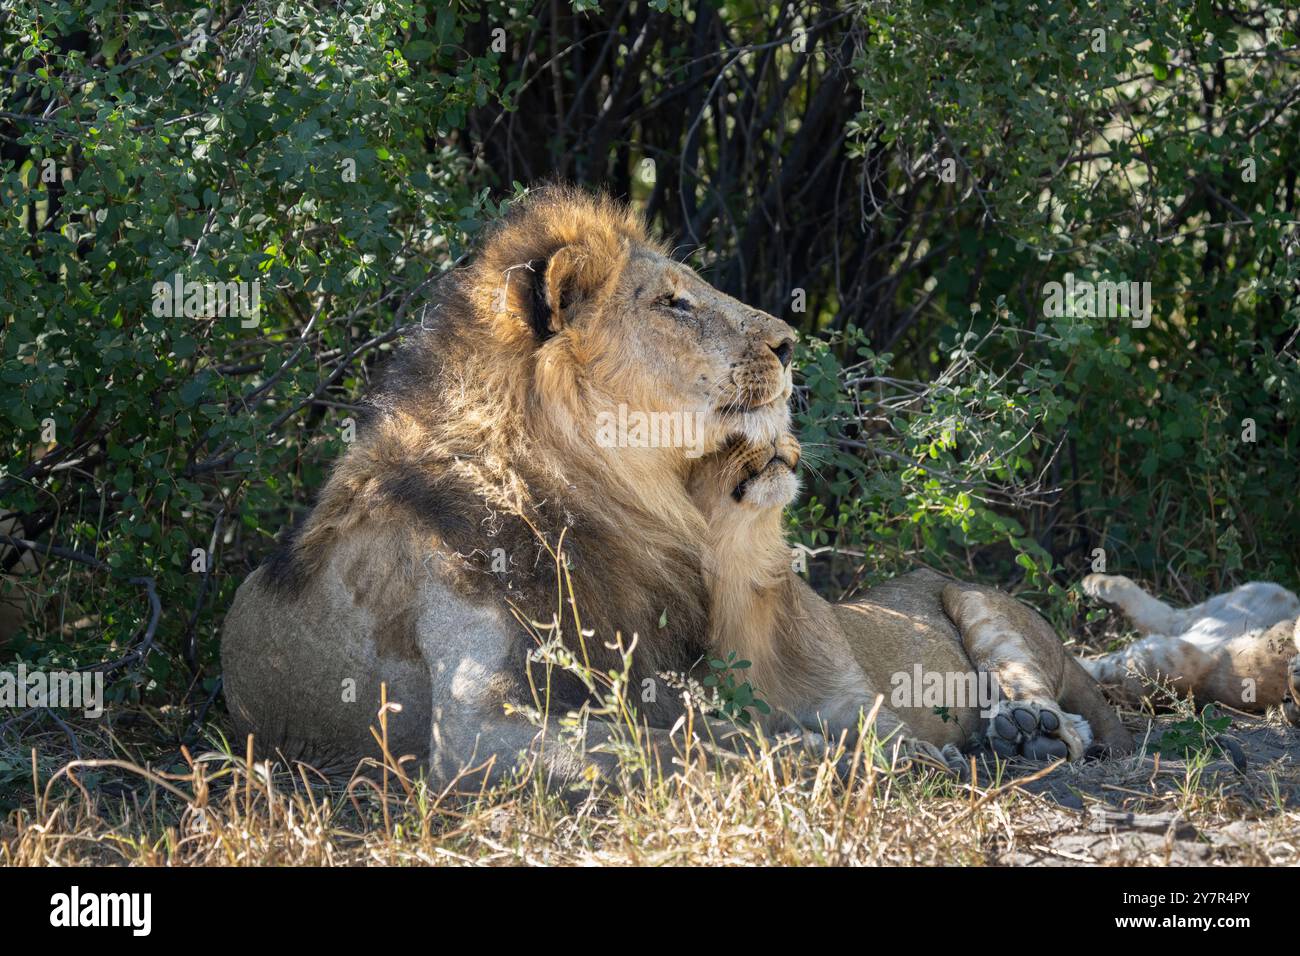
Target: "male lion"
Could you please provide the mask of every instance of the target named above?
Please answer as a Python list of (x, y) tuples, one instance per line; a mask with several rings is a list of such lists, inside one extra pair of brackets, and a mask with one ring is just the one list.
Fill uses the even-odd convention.
[(982, 670), (995, 678), (1000, 696), (984, 721), (974, 696), (940, 711), (910, 704), (881, 712), (876, 721), (878, 733), (898, 730), (945, 748), (969, 749), (983, 735), (998, 754), (1036, 759), (1079, 758), (1090, 752), (1129, 752), (1134, 742), (1093, 681), (1036, 612), (995, 589), (953, 581), (928, 570), (918, 570), (872, 588), (854, 601), (833, 605), (821, 598), (793, 570), (780, 516), (797, 492), (798, 443), (787, 433), (771, 443), (737, 437), (724, 450), (700, 462), (687, 485), (709, 522), (705, 564), (711, 591), (710, 631), (715, 654), (733, 650), (753, 663), (747, 674), (762, 696), (776, 708), (797, 707), (806, 694), (801, 682), (821, 665), (839, 671), (847, 700), (885, 694), (898, 674), (910, 677), (918, 663), (926, 674), (974, 677)]
[[(445, 784), (476, 768), (466, 785), (502, 779), (524, 758), (537, 760), (555, 786), (614, 774), (617, 755), (592, 748), (608, 741), (614, 729), (593, 719), (578, 747), (543, 739), (522, 712), (540, 702), (558, 715), (581, 708), (592, 690), (568, 670), (539, 666), (535, 648), (546, 637), (598, 673), (620, 668), (623, 645), (636, 641), (628, 682), (655, 754), (666, 768), (676, 749), (668, 731), (682, 711), (680, 700), (656, 683), (664, 672), (689, 673), (709, 652), (709, 596), (701, 559), (706, 523), (684, 487), (693, 456), (716, 449), (733, 433), (769, 444), (788, 430), (793, 332), (785, 323), (718, 292), (650, 239), (638, 217), (607, 199), (552, 187), (529, 196), (491, 233), (475, 263), (446, 277), (371, 401), (361, 434), (335, 467), (309, 517), (241, 586), (225, 623), (222, 654), (227, 699), (240, 734), (253, 733), (260, 751), (333, 768), (377, 752), (372, 733), (382, 685), (403, 710), (389, 718), (389, 750), (428, 759), (433, 780)], [(797, 720), (839, 728), (854, 726), (872, 697), (821, 666), (798, 678)], [(597, 422), (626, 421), (633, 415), (688, 416), (695, 442), (650, 441), (637, 433), (612, 442)]]
[[(544, 667), (537, 646), (561, 647), (595, 673), (621, 669), (626, 645), (637, 642), (626, 679), (659, 766), (667, 767), (679, 749), (671, 734), (683, 705), (657, 683), (665, 672), (686, 673), (731, 648), (756, 662), (751, 680), (778, 709), (770, 728), (856, 734), (890, 672), (919, 662), (938, 670), (992, 669), (1013, 701), (991, 720), (1001, 749), (1033, 756), (1081, 755), (1091, 740), (1126, 747), (1124, 731), (1040, 618), (996, 592), (914, 574), (851, 604), (833, 607), (788, 573), (778, 517), (792, 490), (797, 447), (788, 437), (793, 331), (783, 322), (720, 293), (666, 254), (631, 212), (607, 200), (552, 187), (530, 195), (491, 233), (475, 263), (446, 277), (373, 397), (359, 438), (338, 462), (311, 514), (241, 586), (225, 623), (222, 650), (226, 695), (239, 733), (253, 733), (261, 752), (338, 768), (377, 753), (372, 731), (383, 685), (403, 710), (388, 717), (390, 752), (427, 759), (433, 781), (471, 786), (502, 780), (524, 761), (536, 761), (554, 787), (617, 776), (613, 726), (590, 719), (582, 741), (543, 736), (524, 712), (536, 707), (558, 716), (582, 708), (594, 691), (571, 669)], [(973, 708), (959, 709), (949, 723), (921, 707), (892, 714), (886, 707), (875, 718), (898, 746), (953, 765), (980, 725)], [(691, 423), (668, 442), (608, 432), (602, 423), (648, 418)], [(761, 466), (735, 477), (737, 448), (760, 449)]]

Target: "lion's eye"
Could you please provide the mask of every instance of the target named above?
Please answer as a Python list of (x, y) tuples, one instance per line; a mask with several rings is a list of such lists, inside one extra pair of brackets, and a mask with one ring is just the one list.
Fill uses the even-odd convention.
[(658, 300), (658, 304), (677, 311), (687, 312), (691, 311), (692, 305), (690, 301), (670, 293), (663, 296)]

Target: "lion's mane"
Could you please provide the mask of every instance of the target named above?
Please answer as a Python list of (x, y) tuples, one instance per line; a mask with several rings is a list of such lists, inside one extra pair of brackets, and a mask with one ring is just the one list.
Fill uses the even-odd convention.
[[(620, 667), (619, 653), (609, 647), (619, 633), (625, 645), (638, 635), (630, 686), (664, 671), (685, 671), (705, 653), (708, 599), (701, 569), (702, 518), (683, 495), (665, 495), (637, 475), (609, 468), (579, 431), (590, 426), (580, 362), (563, 331), (554, 329), (548, 295), (562, 270), (567, 290), (597, 289), (624, 266), (634, 245), (658, 248), (637, 216), (612, 200), (551, 186), (520, 202), (492, 231), (475, 261), (440, 278), (413, 331), (394, 352), (359, 422), (357, 439), (337, 463), (312, 512), (268, 561), (267, 580), (276, 590), (290, 594), (322, 566), (338, 539), (362, 534), (383, 542), (383, 563), (365, 574), (386, 605), (414, 602), (414, 582), (438, 562), (438, 573), (464, 594), (485, 601), (507, 601), (522, 621), (549, 624), (558, 615), (565, 644), (578, 659), (603, 672)], [(577, 705), (587, 695), (580, 682), (554, 671), (550, 701)], [(639, 704), (652, 721), (670, 717), (677, 704), (665, 692)], [(521, 625), (515, 650), (521, 675), (539, 629)], [(408, 608), (395, 639), (414, 641), (414, 611)], [(522, 685), (501, 691), (506, 698), (527, 697), (530, 690)], [(556, 559), (560, 551), (569, 559), (567, 574)]]

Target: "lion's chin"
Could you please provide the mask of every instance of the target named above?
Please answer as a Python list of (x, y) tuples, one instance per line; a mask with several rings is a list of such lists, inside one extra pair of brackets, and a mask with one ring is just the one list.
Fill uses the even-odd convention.
[(784, 508), (796, 499), (799, 489), (799, 479), (787, 463), (777, 457), (759, 473), (741, 483), (733, 492), (733, 498), (743, 505), (758, 509)]

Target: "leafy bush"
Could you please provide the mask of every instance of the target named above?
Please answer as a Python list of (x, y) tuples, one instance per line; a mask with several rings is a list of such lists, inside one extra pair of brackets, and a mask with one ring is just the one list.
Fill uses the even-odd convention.
[[(316, 2), (195, 8), (173, 0), (125, 9), (99, 1), (0, 3), (0, 186), (6, 214), (0, 221), (0, 438), (0, 507), (19, 521), (2, 533), (60, 551), (5, 582), (30, 614), (5, 653), (40, 663), (122, 661), (114, 693), (167, 699), (214, 677), (215, 635), (233, 589), (310, 497), (349, 436), (350, 417), (376, 363), (418, 315), (426, 283), (456, 262), (519, 184), (566, 177), (631, 198), (719, 288), (784, 317), (804, 332), (799, 410), (811, 470), (791, 527), (818, 555), (812, 575), (835, 595), (920, 561), (1046, 596), (1061, 625), (1074, 613), (1064, 590), (1102, 554), (1111, 569), (1204, 593), (1249, 575), (1296, 586), (1297, 325), (1298, 11), (1276, 2), (1056, 4), (865, 0), (841, 5), (574, 1), (571, 5)], [(1066, 275), (1151, 283), (1152, 320), (1044, 314), (1045, 285)], [(154, 306), (177, 273), (193, 283), (258, 282), (257, 318)], [(155, 618), (140, 577), (154, 579), (162, 616)], [(24, 558), (20, 548), (0, 552), (9, 572)]]
[[(127, 576), (154, 575), (166, 610), (164, 652), (150, 655), (147, 679), (167, 683), (179, 658), (200, 664), (194, 635), (208, 636), (247, 564), (321, 481), (323, 464), (340, 451), (353, 397), (363, 388), (370, 359), (395, 339), (430, 276), (462, 254), (466, 238), (495, 207), (473, 185), (466, 156), (427, 146), (453, 134), (500, 87), (495, 56), (463, 54), (464, 18), (400, 0), (395, 3), (253, 5), (212, 14), (174, 2), (122, 14), (110, 4), (6, 5), (4, 60), (19, 65), (5, 92), (7, 154), (1, 184), (8, 214), (0, 222), (0, 313), (5, 316), (0, 417), (8, 444), (3, 506), (21, 516), (25, 537), (51, 537), (103, 560), (113, 574), (72, 580), (48, 567), (37, 587), (46, 601), (41, 624), (61, 626), (61, 638), (38, 626), (12, 649), (28, 659), (96, 661), (143, 627), (149, 609)], [(178, 274), (185, 283), (257, 283), (257, 315), (212, 314), (209, 298), (188, 313), (162, 295)]]
[[(1013, 556), (1039, 585), (1045, 572), (1072, 582), (1101, 551), (1111, 569), (1188, 583), (1191, 592), (1221, 589), (1244, 575), (1296, 584), (1296, 496), (1290, 487), (1297, 446), (1300, 247), (1297, 242), (1296, 10), (1258, 3), (1057, 6), (941, 4), (920, 1), (862, 6), (869, 37), (854, 64), (863, 97), (852, 140), (869, 165), (866, 216), (881, 231), (895, 230), (897, 295), (916, 305), (869, 344), (897, 352), (892, 374), (924, 382), (971, 341), (987, 343), (971, 375), (926, 391), (907, 422), (889, 421), (886, 444), (932, 466), (924, 472), (884, 460), (863, 543), (896, 553), (898, 538), (872, 530), (893, 511), (916, 527), (906, 546), (934, 560), (1007, 578)], [(1124, 316), (1047, 318), (1045, 285), (1066, 275), (1150, 282), (1153, 310), (1147, 328)], [(987, 489), (989, 479), (1051, 491), (1011, 507), (973, 491), (973, 506), (956, 489)], [(994, 565), (980, 564), (979, 546), (1001, 540), (1011, 545)], [(840, 456), (835, 474), (859, 482), (864, 467)], [(845, 336), (837, 357), (852, 362), (857, 343)], [(824, 404), (811, 405), (812, 419), (828, 414)]]

